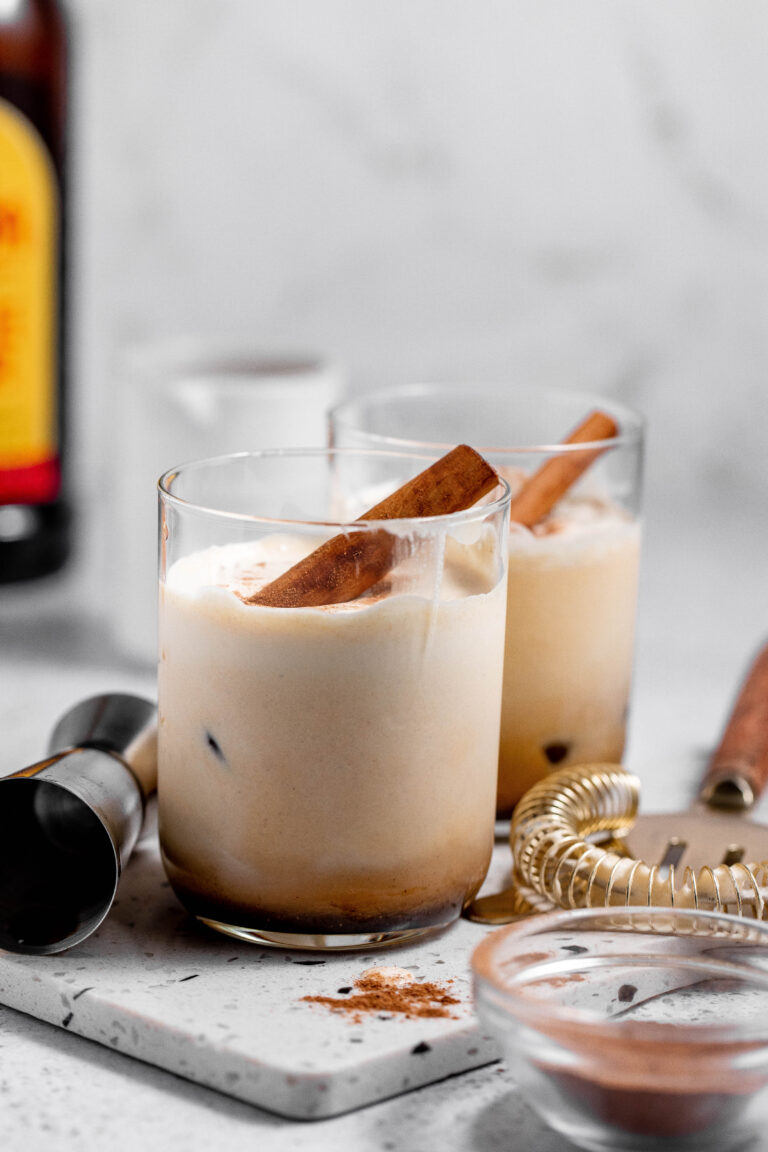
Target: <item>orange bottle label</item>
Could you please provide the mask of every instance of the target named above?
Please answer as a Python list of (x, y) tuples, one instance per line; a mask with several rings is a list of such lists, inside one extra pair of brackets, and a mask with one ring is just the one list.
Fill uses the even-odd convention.
[(39, 503), (56, 497), (59, 485), (56, 341), (57, 309), (57, 259), (59, 211), (56, 177), (47, 151), (36, 129), (11, 105), (0, 99), (0, 503)]

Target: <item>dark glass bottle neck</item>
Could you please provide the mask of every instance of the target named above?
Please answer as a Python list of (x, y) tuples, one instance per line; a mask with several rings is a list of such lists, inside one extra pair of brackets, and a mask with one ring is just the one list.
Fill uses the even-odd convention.
[[(55, 0), (22, 0), (12, 19), (0, 19), (0, 97), (12, 104), (34, 124), (48, 147), (61, 180), (64, 160), (64, 129), (66, 117), (66, 65), (67, 39), (63, 12)], [(0, 14), (4, 11), (3, 5), (8, 5), (8, 0), (0, 0)]]

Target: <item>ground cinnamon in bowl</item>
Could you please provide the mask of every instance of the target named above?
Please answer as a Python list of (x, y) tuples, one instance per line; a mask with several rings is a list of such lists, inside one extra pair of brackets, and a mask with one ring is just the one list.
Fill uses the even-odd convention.
[(478, 1017), (500, 1043), (521, 1094), (551, 1127), (590, 1152), (649, 1152), (729, 1152), (765, 1131), (768, 1120), (768, 925), (728, 915), (675, 908), (629, 906), (546, 913), (487, 936), (476, 948), (472, 961)]
[(335, 1012), (342, 1013), (352, 1018), (353, 1022), (360, 1023), (365, 1015), (376, 1014), (402, 1015), (407, 1018), (458, 1018), (450, 1009), (462, 1002), (443, 986), (435, 982), (418, 980), (407, 970), (390, 966), (370, 968), (361, 974), (350, 988), (341, 988), (337, 996), (319, 995), (305, 995), (301, 1000), (323, 1005)]

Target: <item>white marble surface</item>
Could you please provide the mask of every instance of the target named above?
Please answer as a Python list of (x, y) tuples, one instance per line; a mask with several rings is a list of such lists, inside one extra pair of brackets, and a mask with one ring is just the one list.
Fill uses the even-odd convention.
[[(498, 1060), (500, 1049), (473, 1012), (469, 956), (489, 929), (461, 920), (441, 932), (402, 946), (337, 955), (255, 947), (207, 931), (187, 914), (170, 889), (160, 861), (155, 827), (149, 826), (130, 860), (107, 921), (84, 942), (63, 955), (37, 957), (0, 952), (0, 1002), (83, 1037), (279, 1115), (300, 1120), (317, 1120), (337, 1115)], [(408, 1017), (381, 1009), (348, 1014), (305, 999), (326, 996), (343, 1003), (367, 971), (393, 965), (414, 982), (427, 981), (448, 992), (454, 1002), (435, 1017)], [(508, 845), (500, 844), (489, 886), (495, 891), (506, 883), (510, 860)]]
[[(567, 1152), (565, 1141), (546, 1131), (514, 1089), (501, 1064), (478, 1069), (346, 1115), (309, 1124), (281, 1119), (6, 1008), (0, 1010), (0, 1097), (3, 1102), (3, 1152), (94, 1152), (108, 1146), (116, 1152), (132, 1152), (136, 1147), (183, 1152), (213, 1148), (250, 1149), (376, 1152), (414, 1152), (428, 1145), (455, 1152)], [(628, 763), (643, 779), (643, 804), (649, 809), (684, 807), (689, 802), (703, 751), (715, 740), (749, 656), (768, 633), (764, 522), (743, 520), (728, 504), (669, 525), (659, 517), (647, 524), (634, 707)], [(112, 649), (104, 620), (81, 607), (75, 572), (65, 579), (0, 591), (0, 723), (4, 736), (0, 757), (2, 773), (39, 757), (53, 720), (80, 696), (107, 689), (154, 692), (153, 670), (128, 666)], [(768, 1152), (768, 1136), (754, 1148)], [(757, 814), (768, 819), (765, 800)]]

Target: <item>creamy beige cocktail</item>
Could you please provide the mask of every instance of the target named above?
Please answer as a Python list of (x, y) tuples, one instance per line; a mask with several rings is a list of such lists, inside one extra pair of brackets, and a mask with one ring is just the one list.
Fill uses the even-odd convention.
[(247, 938), (318, 946), (402, 936), (453, 920), (482, 883), (492, 848), (504, 633), (506, 520), (499, 501), (484, 509), (413, 526), (395, 521), (391, 528), (408, 541), (410, 555), (364, 595), (349, 603), (306, 608), (274, 608), (243, 602), (335, 531), (246, 521), (233, 521), (230, 534), (247, 538), (186, 551), (170, 558), (161, 587), (160, 623), (159, 815), (164, 864), (175, 891), (195, 916)]
[(624, 750), (633, 661), (640, 540), (639, 523), (616, 506), (598, 499), (571, 497), (532, 531), (512, 524), (510, 535), (508, 596), (498, 790), (498, 812), (506, 815), (529, 786), (557, 767), (593, 761), (620, 762)]
[[(531, 529), (511, 525), (502, 718), (498, 776), (498, 815), (507, 816), (525, 790), (555, 768), (596, 760), (619, 761), (624, 750), (632, 673), (640, 539), (639, 516), (643, 433), (643, 420), (631, 410), (591, 395), (546, 388), (457, 387), (424, 385), (380, 391), (343, 403), (331, 413), (331, 434), (334, 445), (438, 450), (461, 439), (476, 446), (509, 480), (515, 490), (543, 464), (565, 456), (590, 458), (590, 465), (568, 494)], [(559, 442), (594, 408), (612, 414), (619, 428), (602, 455), (595, 457), (592, 444), (564, 446)]]

